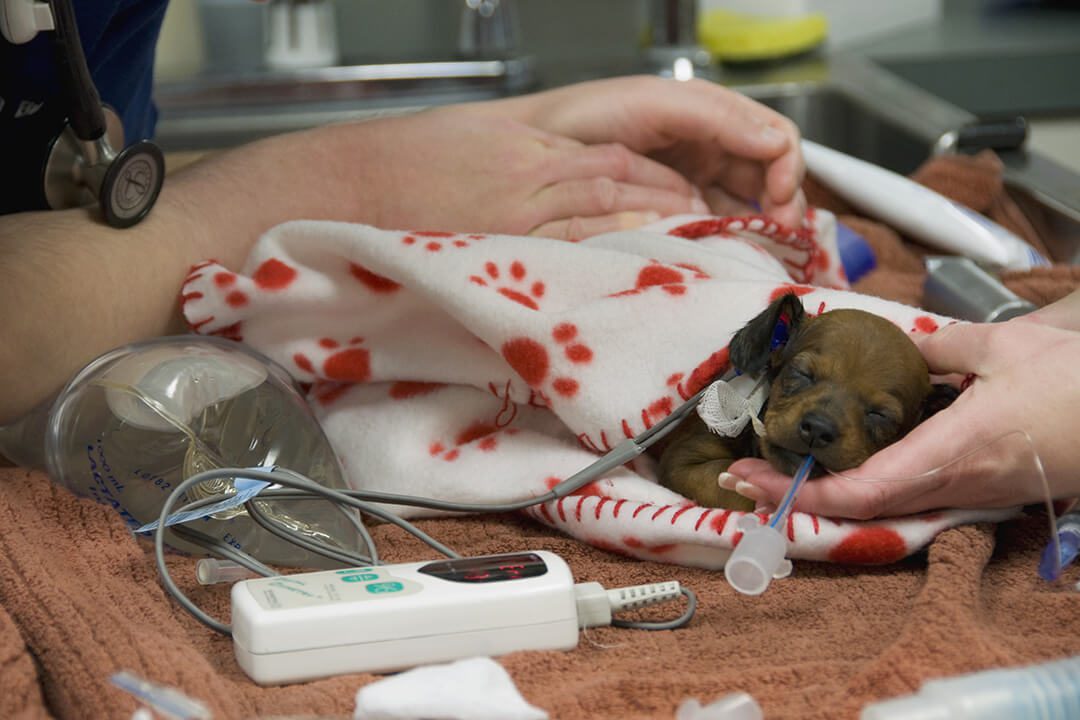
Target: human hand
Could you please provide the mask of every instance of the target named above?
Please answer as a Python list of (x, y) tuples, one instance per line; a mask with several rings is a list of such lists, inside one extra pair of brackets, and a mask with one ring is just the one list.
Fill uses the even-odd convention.
[(590, 145), (529, 126), (508, 117), (476, 110), (485, 104), (445, 107), (406, 116), (352, 126), (365, 145), (358, 153), (363, 163), (378, 171), (370, 179), (379, 188), (374, 223), (387, 228), (416, 228), (532, 234), (571, 240), (643, 224), (664, 215), (708, 211), (694, 187), (676, 171), (615, 143)]
[(725, 214), (750, 211), (749, 203), (757, 202), (763, 211), (786, 225), (797, 226), (805, 215), (806, 201), (800, 188), (805, 171), (797, 128), (790, 120), (748, 97), (714, 83), (699, 79), (683, 82), (651, 76), (636, 76), (581, 83), (524, 97), (498, 101), (512, 115), (532, 125), (588, 144), (616, 142), (674, 168), (701, 188), (715, 211)]
[[(1079, 333), (1018, 318), (1002, 324), (957, 324), (946, 326), (918, 341), (932, 373), (974, 376), (974, 380), (951, 406), (926, 420), (903, 439), (872, 456), (861, 466), (844, 472), (842, 477), (828, 474), (803, 486), (794, 506), (799, 510), (829, 516), (863, 519), (907, 514), (944, 507), (1005, 507), (1042, 501), (1046, 496), (1031, 447), (1037, 451), (1053, 498), (1080, 496), (1080, 445), (1075, 441), (1080, 424)], [(792, 482), (760, 460), (745, 459), (734, 462), (720, 484), (763, 504), (776, 505)], [(927, 472), (963, 457), (936, 473)]]

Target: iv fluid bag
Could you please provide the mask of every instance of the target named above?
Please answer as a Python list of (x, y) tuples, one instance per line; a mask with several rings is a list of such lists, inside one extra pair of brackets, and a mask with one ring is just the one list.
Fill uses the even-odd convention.
[[(347, 489), (340, 464), (321, 428), (287, 373), (271, 360), (238, 343), (211, 337), (177, 335), (121, 347), (94, 360), (65, 387), (52, 407), (45, 432), (45, 456), (51, 479), (71, 490), (115, 507), (132, 529), (157, 519), (166, 496), (184, 479), (202, 471), (222, 467), (280, 466), (300, 473), (330, 488)], [(264, 531), (238, 506), (191, 523), (189, 527), (249, 553), (265, 563), (311, 567), (325, 567), (329, 561)], [(273, 518), (304, 535), (347, 550), (357, 551), (362, 543), (352, 523), (323, 499), (255, 502)], [(225, 478), (195, 485), (175, 507), (210, 496), (227, 497), (235, 492), (233, 479)], [(166, 542), (175, 548), (199, 553), (203, 551), (169, 533)]]

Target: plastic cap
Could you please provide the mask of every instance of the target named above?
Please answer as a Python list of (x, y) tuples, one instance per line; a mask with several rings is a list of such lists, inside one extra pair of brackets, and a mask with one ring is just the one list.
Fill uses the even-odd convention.
[(235, 582), (256, 576), (256, 574), (245, 567), (231, 561), (208, 558), (204, 558), (197, 561), (196, 566), (196, 578), (200, 584), (207, 585), (231, 582)]
[(774, 528), (759, 523), (757, 517), (748, 513), (739, 520), (738, 527), (744, 534), (730, 557), (725, 564), (725, 576), (730, 585), (738, 592), (749, 595), (758, 595), (764, 592), (773, 578), (783, 576), (791, 568), (786, 558), (787, 543), (783, 535)]

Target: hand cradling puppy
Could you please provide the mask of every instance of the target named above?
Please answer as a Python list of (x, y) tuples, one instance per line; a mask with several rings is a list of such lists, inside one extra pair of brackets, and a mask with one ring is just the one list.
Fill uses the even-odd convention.
[(932, 385), (926, 363), (912, 340), (890, 321), (863, 310), (839, 309), (812, 316), (806, 313), (798, 296), (786, 293), (734, 335), (730, 344), (731, 365), (746, 376), (765, 377), (770, 387), (760, 418), (765, 430), (761, 437), (749, 426), (733, 439), (713, 433), (695, 413), (680, 425), (660, 456), (660, 483), (704, 506), (753, 510), (753, 501), (718, 486), (717, 479), (736, 459), (753, 455), (765, 458), (777, 470), (793, 475), (807, 454), (814, 455), (818, 475), (826, 470), (841, 471), (859, 466), (874, 453), (901, 438), (922, 420), (952, 400), (957, 393), (950, 386)]

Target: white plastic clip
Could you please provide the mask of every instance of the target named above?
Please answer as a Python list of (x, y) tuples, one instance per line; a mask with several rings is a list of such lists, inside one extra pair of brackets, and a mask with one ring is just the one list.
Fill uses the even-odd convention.
[(0, 0), (0, 33), (10, 42), (17, 45), (29, 42), (41, 31), (53, 30), (55, 26), (51, 8), (48, 3), (35, 0)]

